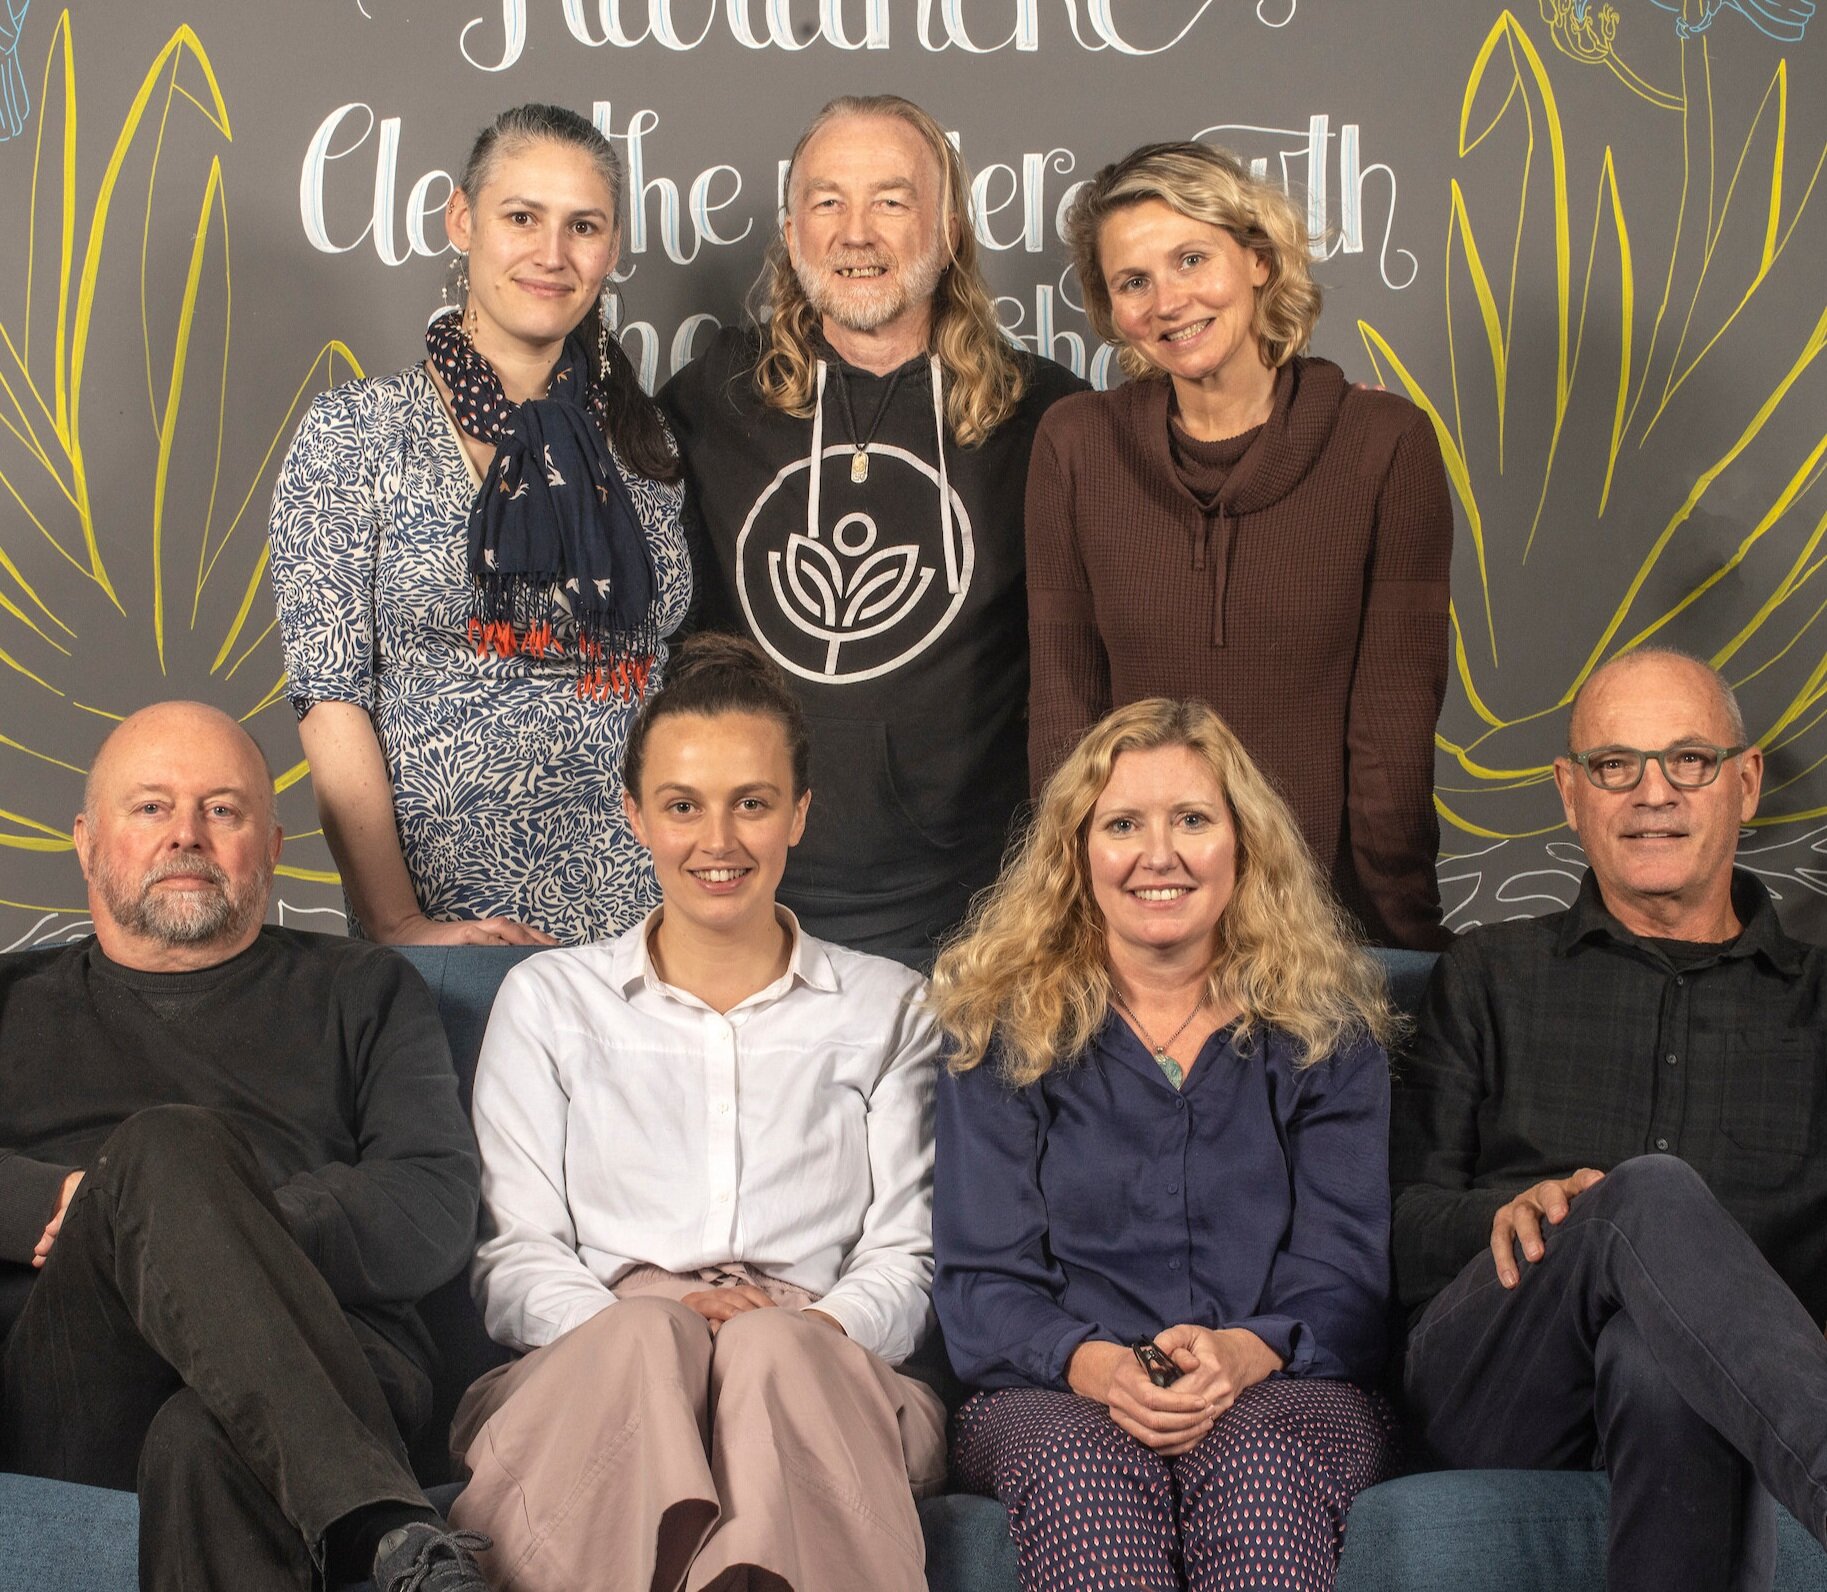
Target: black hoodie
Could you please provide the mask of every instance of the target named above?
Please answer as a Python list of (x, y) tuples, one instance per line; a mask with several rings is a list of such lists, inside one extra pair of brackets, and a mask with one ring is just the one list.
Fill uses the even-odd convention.
[[(931, 363), (924, 354), (884, 378), (847, 364), (825, 347), (825, 384), (815, 418), (800, 419), (763, 405), (752, 378), (760, 344), (754, 334), (730, 327), (659, 395), (684, 455), (700, 625), (753, 636), (788, 673), (811, 719), (813, 802), (805, 836), (791, 858), (780, 896), (815, 936), (918, 963), (962, 916), (972, 894), (993, 880), (1026, 784), (1028, 655), (1023, 510), (1029, 451), (1041, 414), (1084, 384), (1056, 363), (1020, 354), (1028, 385), (1016, 413), (981, 444), (963, 448), (947, 437), (941, 462)], [(868, 441), (866, 481), (854, 482), (851, 420)], [(815, 520), (810, 466), (816, 430), (821, 451)], [(941, 465), (951, 501), (949, 525), (941, 512)]]

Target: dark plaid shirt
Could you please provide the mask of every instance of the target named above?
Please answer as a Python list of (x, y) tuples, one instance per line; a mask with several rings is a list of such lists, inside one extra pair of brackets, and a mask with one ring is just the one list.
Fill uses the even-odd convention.
[(1590, 872), (1572, 909), (1542, 918), (1487, 926), (1464, 935), (1441, 957), (1424, 1002), (1411, 1055), (1398, 1068), (1393, 1113), (1394, 1246), (1400, 1297), (1410, 1308), (1422, 1306), (1487, 1246), (1494, 1212), (1524, 1187), (1587, 1166), (1605, 1170), (1639, 1154), (1673, 1153), (1695, 1168), (1817, 1320), (1827, 1317), (1827, 1147), (1823, 1118), (1827, 950), (1797, 942), (1783, 933), (1763, 884), (1742, 869), (1733, 874), (1733, 900), (1743, 933), (1712, 956), (1670, 959), (1660, 947), (1625, 931), (1605, 909)]

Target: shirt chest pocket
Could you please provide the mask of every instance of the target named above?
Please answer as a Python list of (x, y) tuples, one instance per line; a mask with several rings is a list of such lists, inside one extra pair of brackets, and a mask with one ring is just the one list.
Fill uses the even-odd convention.
[(1790, 1176), (1814, 1145), (1820, 1046), (1815, 1036), (1789, 1031), (1773, 1033), (1737, 1032), (1726, 1037), (1720, 1125), (1725, 1141), (1743, 1156), (1737, 1170), (1750, 1181), (1775, 1185)]

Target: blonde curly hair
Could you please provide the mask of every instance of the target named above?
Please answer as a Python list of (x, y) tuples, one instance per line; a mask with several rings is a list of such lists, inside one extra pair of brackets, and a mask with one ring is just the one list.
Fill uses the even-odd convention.
[[(784, 189), (790, 209), (795, 168), (812, 138), (830, 122), (845, 117), (894, 118), (913, 128), (936, 160), (942, 177), (942, 204), (949, 249), (935, 299), (930, 344), (946, 375), (945, 409), (948, 429), (960, 446), (976, 445), (1012, 415), (1025, 392), (1025, 375), (1003, 333), (982, 275), (970, 212), (970, 180), (958, 152), (937, 122), (920, 107), (897, 95), (843, 96), (828, 103), (801, 134), (789, 162)], [(822, 318), (808, 300), (793, 265), (782, 228), (769, 245), (757, 289), (756, 319), (763, 321), (764, 348), (754, 375), (758, 392), (767, 405), (804, 419), (813, 413), (817, 363), (812, 343)]]
[(1046, 784), (1029, 827), (995, 885), (978, 898), (966, 923), (943, 952), (934, 971), (931, 998), (937, 1019), (953, 1041), (952, 1070), (966, 1071), (981, 1063), (995, 1041), (1006, 1081), (1020, 1088), (1079, 1058), (1106, 1017), (1112, 994), (1105, 921), (1093, 897), (1086, 850), (1090, 817), (1119, 757), (1127, 752), (1184, 746), (1207, 763), (1221, 789), (1236, 833), (1236, 884), (1216, 929), (1208, 992), (1215, 1006), (1240, 1006), (1243, 1036), (1261, 1027), (1279, 1028), (1300, 1043), (1302, 1067), (1324, 1060), (1356, 1036), (1369, 1035), (1388, 1047), (1402, 1026), (1386, 995), (1385, 979), (1326, 884), (1285, 805), (1227, 725), (1205, 704), (1150, 698), (1116, 709), (1090, 730)]
[(1122, 340), (1115, 327), (1110, 294), (1099, 260), (1099, 237), (1104, 223), (1117, 212), (1154, 199), (1185, 216), (1220, 228), (1268, 265), (1268, 280), (1256, 291), (1252, 329), (1265, 364), (1273, 370), (1306, 350), (1321, 310), (1322, 294), (1310, 273), (1309, 234), (1304, 214), (1280, 187), (1252, 175), (1234, 155), (1198, 142), (1149, 144), (1099, 171), (1075, 200), (1064, 223), (1067, 240), (1091, 325), (1105, 342), (1119, 345), (1118, 360), (1132, 378), (1162, 374), (1144, 351)]

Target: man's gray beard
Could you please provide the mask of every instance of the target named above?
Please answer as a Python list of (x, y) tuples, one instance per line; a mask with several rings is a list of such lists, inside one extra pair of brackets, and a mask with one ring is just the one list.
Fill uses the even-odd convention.
[(932, 298), (945, 268), (943, 236), (935, 236), (930, 250), (906, 264), (902, 278), (874, 291), (864, 284), (850, 283), (840, 291), (832, 271), (795, 261), (795, 273), (810, 305), (823, 317), (855, 332), (872, 332), (898, 317), (910, 306)]
[[(96, 888), (113, 920), (124, 930), (171, 947), (189, 947), (237, 938), (264, 915), (272, 874), (266, 867), (238, 895), (232, 888), (227, 874), (217, 865), (199, 858), (172, 857), (131, 883), (105, 865), (97, 869)], [(173, 874), (197, 874), (209, 880), (214, 890), (158, 891), (153, 886)]]

